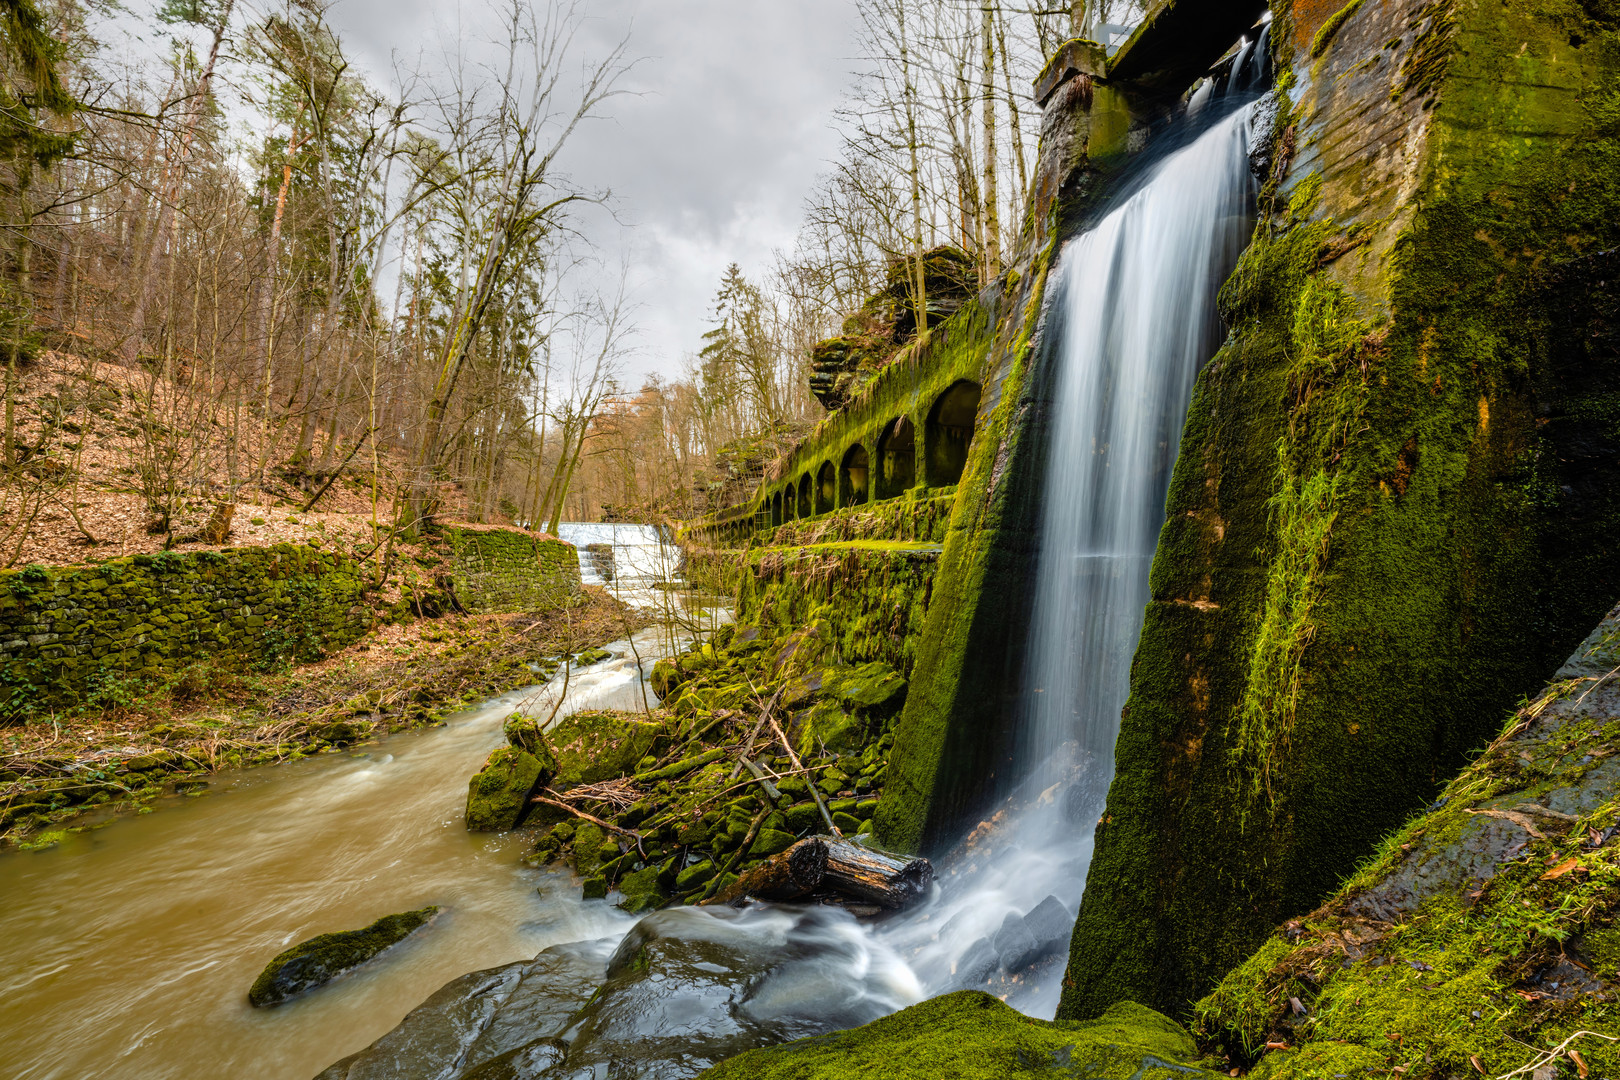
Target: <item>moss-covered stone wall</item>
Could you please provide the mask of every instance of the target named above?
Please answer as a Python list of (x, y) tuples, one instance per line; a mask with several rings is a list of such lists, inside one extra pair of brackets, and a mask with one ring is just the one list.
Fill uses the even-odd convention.
[(1272, 38), (1289, 92), (1253, 243), (1221, 295), (1232, 337), (1200, 376), (1171, 487), (1109, 793), (1073, 943), (1060, 1016), (1094, 1016), (1127, 997), (1180, 1015), (1287, 917), (1309, 911), (1406, 816), (1423, 806), (1620, 593), (1620, 433), (1613, 404), (1620, 371), (1613, 330), (1612, 253), (1620, 238), (1620, 8), (1613, 0), (1403, 0), (1335, 6), (1303, 1), (1275, 6)]
[(0, 717), (79, 701), (102, 680), (137, 676), (158, 679), (201, 659), (214, 656), (245, 665), (274, 663), (284, 659), (309, 659), (354, 641), (372, 625), (369, 610), (362, 602), (364, 572), (350, 560), (306, 546), (285, 544), (266, 548), (236, 548), (215, 552), (143, 554), (93, 565), (0, 571)]
[(929, 332), (925, 339), (907, 346), (840, 410), (827, 416), (785, 456), (767, 467), (763, 482), (750, 500), (689, 525), (687, 533), (723, 543), (740, 543), (789, 523), (803, 528), (832, 514), (850, 510), (870, 510), (892, 515), (900, 511), (879, 508), (907, 494), (914, 500), (951, 495), (957, 480), (955, 464), (971, 439), (971, 432), (949, 431), (940, 423), (940, 408), (953, 391), (982, 417), (985, 408), (981, 399), (983, 344), (992, 330), (997, 307), (993, 291), (968, 303)]
[(547, 611), (558, 607), (580, 592), (581, 582), (577, 548), (565, 541), (520, 530), (483, 526), (447, 526), (443, 532), (451, 552), (450, 582), (457, 602), (470, 613)]

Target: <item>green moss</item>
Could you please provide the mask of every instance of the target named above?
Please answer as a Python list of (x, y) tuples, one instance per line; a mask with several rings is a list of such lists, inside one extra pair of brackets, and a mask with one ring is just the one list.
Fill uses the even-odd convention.
[(1300, 694), (1304, 652), (1315, 634), (1312, 615), (1327, 558), (1329, 534), (1338, 511), (1334, 508), (1335, 483), (1321, 470), (1302, 483), (1290, 476), (1286, 466), (1286, 444), (1279, 444), (1281, 490), (1268, 501), (1277, 538), (1277, 551), (1267, 575), (1264, 598), (1230, 753), (1244, 778), (1243, 795), (1252, 800), (1263, 796), (1270, 807), (1276, 806), (1271, 784), (1272, 767), (1278, 756), (1286, 753)]
[(248, 996), (251, 1004), (257, 1007), (271, 1006), (325, 983), (339, 974), (367, 961), (400, 941), (427, 923), (441, 909), (431, 906), (422, 909), (384, 917), (360, 930), (323, 934), (294, 946), (276, 956), (253, 983)]
[(627, 714), (605, 711), (583, 711), (572, 715), (557, 723), (546, 735), (557, 760), (556, 782), (565, 785), (592, 783), (632, 774), (640, 761), (664, 732), (663, 724), (637, 719)]
[(1363, 0), (1350, 0), (1347, 4), (1328, 18), (1317, 31), (1310, 45), (1309, 54), (1312, 59), (1319, 58), (1325, 53), (1333, 38), (1348, 19), (1352, 17), (1362, 6)]
[(520, 823), (528, 811), (530, 794), (550, 776), (537, 758), (522, 749), (508, 745), (492, 752), (484, 767), (470, 780), (466, 808), (466, 826), (471, 831), (505, 831)]
[(1025, 1017), (982, 991), (962, 991), (929, 1000), (854, 1030), (823, 1035), (740, 1054), (699, 1075), (710, 1080), (916, 1080), (951, 1077), (955, 1080), (1005, 1080), (1016, 1077), (1082, 1077), (1098, 1080), (1187, 1080), (1215, 1075), (1188, 1064), (1196, 1051), (1185, 1031), (1161, 1015), (1126, 1002), (1090, 1023), (1054, 1023)]

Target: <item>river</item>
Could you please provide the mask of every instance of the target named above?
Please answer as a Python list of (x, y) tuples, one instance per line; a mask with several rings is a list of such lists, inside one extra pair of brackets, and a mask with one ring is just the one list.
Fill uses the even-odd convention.
[[(502, 720), (520, 706), (549, 708), (539, 687), (529, 687), (449, 718), (443, 727), (396, 734), (350, 752), (213, 776), (203, 796), (171, 798), (154, 811), (71, 836), (56, 850), (0, 855), (0, 1075), (17, 1080), (252, 1076), (257, 1080), (306, 1080), (333, 1061), (371, 1043), (444, 983), (466, 972), (531, 957), (550, 944), (619, 935), (635, 920), (602, 901), (580, 902), (577, 883), (564, 871), (528, 869), (519, 862), (530, 839), (520, 834), (472, 834), (463, 827), (466, 782), (502, 738)], [(253, 1009), (245, 991), (267, 961), (286, 946), (319, 933), (360, 927), (383, 915), (431, 904), (445, 908), (432, 925), (380, 958), (318, 991), (273, 1009)], [(572, 673), (567, 711), (590, 706), (641, 708), (638, 673), (625, 641), (607, 646), (616, 658)], [(652, 629), (636, 635), (643, 668), (649, 671), (667, 631)]]

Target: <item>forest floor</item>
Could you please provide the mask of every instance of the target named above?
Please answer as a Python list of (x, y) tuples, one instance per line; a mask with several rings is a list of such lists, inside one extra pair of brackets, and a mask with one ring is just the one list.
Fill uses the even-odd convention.
[[(12, 402), (20, 460), (10, 484), (0, 485), (0, 568), (91, 562), (172, 548), (187, 551), (308, 542), (362, 561), (376, 558), (393, 515), (401, 463), (370, 446), (314, 433), (307, 451), (300, 452), (297, 425), (264, 428), (251, 413), (193, 400), (187, 389), (149, 372), (60, 352), (43, 352), (22, 369)], [(228, 533), (216, 543), (205, 542), (199, 534), (220, 503), (234, 505)], [(465, 515), (465, 498), (453, 484), (439, 492), (446, 520)], [(154, 498), (169, 503), (173, 511), (166, 523), (152, 509)], [(395, 552), (407, 558), (418, 553), (409, 544)]]
[(458, 615), (378, 626), (358, 642), (318, 662), (286, 670), (242, 673), (202, 660), (159, 686), (133, 681), (104, 688), (94, 702), (72, 712), (43, 716), (0, 733), (0, 838), (32, 848), (56, 843), (66, 822), (92, 810), (135, 811), (163, 794), (207, 787), (202, 775), (216, 770), (285, 761), (351, 746), (377, 735), (441, 722), (445, 713), (548, 678), (563, 658), (629, 635), (652, 622), (648, 610), (629, 607), (600, 588), (588, 587), (575, 607), (538, 614)]

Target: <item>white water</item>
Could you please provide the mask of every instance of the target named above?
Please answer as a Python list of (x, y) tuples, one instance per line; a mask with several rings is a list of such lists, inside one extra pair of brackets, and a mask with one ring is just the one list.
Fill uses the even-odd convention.
[[(1215, 293), (1249, 237), (1252, 188), (1247, 159), (1252, 109), (1243, 107), (1159, 163), (1139, 190), (1064, 249), (1048, 322), (1059, 335), (1052, 430), (1023, 710), (1016, 749), (1023, 782), (997, 821), (942, 866), (942, 889), (930, 908), (882, 933), (911, 963), (930, 994), (949, 989), (965, 975), (960, 968), (983, 938), (994, 938), (1010, 915), (1023, 916), (1050, 894), (1063, 903), (1073, 924), (1090, 860), (1093, 830), (1113, 772), (1113, 750), (1148, 592), (1148, 573), (1162, 520), (1165, 496), (1196, 374), (1220, 342)], [(1007, 984), (1008, 1001), (1028, 1013), (1051, 1017), (1057, 1004), (1062, 959), (1043, 974)]]
[[(561, 522), (558, 528), (559, 538), (575, 545), (579, 551), (582, 581), (587, 585), (611, 584), (627, 588), (644, 587), (671, 580), (679, 573), (681, 551), (656, 525), (576, 522)], [(612, 545), (613, 582), (608, 582), (599, 571), (586, 546), (593, 544)]]

